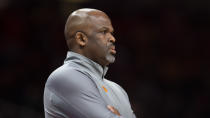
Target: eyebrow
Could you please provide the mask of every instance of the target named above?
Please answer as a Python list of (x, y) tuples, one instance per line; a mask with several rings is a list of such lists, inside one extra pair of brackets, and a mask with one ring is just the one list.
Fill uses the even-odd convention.
[(100, 30), (108, 30), (109, 31), (112, 33), (114, 32), (114, 29), (111, 29), (111, 31), (110, 30), (109, 28), (105, 27), (101, 27), (103, 28), (100, 28)]

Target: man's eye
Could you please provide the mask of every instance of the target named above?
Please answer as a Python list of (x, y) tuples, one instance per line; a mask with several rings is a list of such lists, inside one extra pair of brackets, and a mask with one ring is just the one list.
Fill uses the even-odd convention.
[(114, 32), (111, 32), (112, 36), (114, 36)]
[(101, 32), (104, 34), (106, 34), (108, 32), (105, 30)]

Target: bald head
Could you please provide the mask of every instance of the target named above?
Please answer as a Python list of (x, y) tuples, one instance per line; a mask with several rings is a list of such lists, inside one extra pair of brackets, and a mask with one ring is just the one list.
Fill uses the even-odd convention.
[(88, 34), (90, 30), (89, 30), (94, 23), (92, 19), (90, 18), (93, 17), (105, 17), (109, 19), (107, 15), (103, 12), (99, 10), (95, 9), (85, 8), (81, 9), (79, 9), (71, 13), (67, 20), (65, 27), (65, 36), (66, 40), (68, 40), (72, 38), (74, 38), (74, 37), (77, 31), (78, 32), (82, 32), (86, 34)]

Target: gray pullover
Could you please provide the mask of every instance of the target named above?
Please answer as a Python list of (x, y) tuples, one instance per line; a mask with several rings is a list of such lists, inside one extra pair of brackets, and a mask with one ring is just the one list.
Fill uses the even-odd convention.
[[(104, 78), (108, 68), (107, 67), (103, 68), (98, 64), (91, 60), (77, 53), (72, 52), (68, 52), (67, 57), (63, 65), (51, 73), (46, 83), (44, 93), (44, 104), (45, 118), (136, 118), (132, 110), (127, 94), (119, 85)], [(109, 110), (108, 111), (107, 105), (110, 105), (114, 107), (120, 112), (121, 116), (116, 115)]]

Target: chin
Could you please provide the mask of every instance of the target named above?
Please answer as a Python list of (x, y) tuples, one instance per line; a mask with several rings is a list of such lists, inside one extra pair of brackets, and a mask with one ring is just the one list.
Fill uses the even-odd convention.
[(115, 56), (110, 54), (106, 56), (106, 60), (110, 63), (114, 63), (115, 61)]

